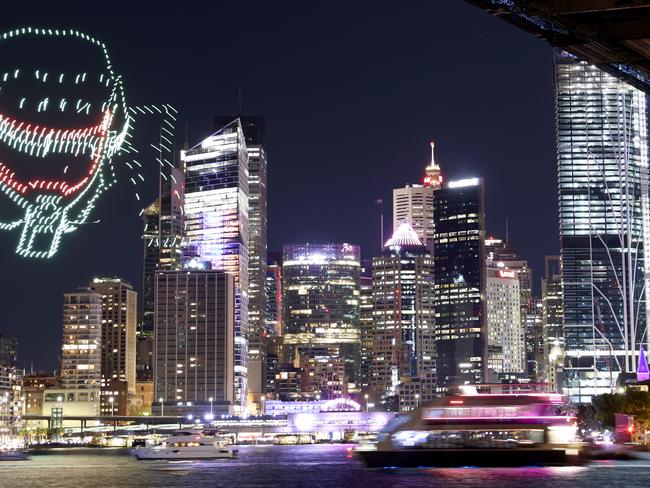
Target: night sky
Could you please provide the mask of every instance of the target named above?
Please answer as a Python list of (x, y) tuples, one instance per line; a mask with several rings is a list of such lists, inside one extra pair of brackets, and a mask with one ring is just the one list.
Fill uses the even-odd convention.
[[(429, 158), (429, 140), (436, 141), (436, 157), (446, 178), (485, 177), (488, 232), (503, 235), (508, 217), (511, 244), (532, 262), (536, 287), (543, 270), (543, 255), (558, 253), (555, 169), (552, 49), (549, 45), (459, 0), (413, 1), (399, 2), (271, 2), (175, 2), (171, 9), (160, 2), (44, 2), (11, 2), (0, 9), (0, 32), (23, 26), (77, 28), (107, 43), (116, 70), (123, 75), (128, 104), (171, 103), (181, 112), (177, 141), (182, 145), (187, 130), (190, 146), (212, 132), (212, 116), (238, 112), (237, 87), (242, 89), (242, 113), (266, 117), (269, 164), (269, 251), (291, 242), (348, 242), (361, 244), (363, 257), (373, 257), (379, 249), (379, 217), (373, 200), (385, 198), (386, 238), (392, 229), (392, 188), (420, 181)], [(118, 183), (105, 194), (91, 217), (102, 222), (83, 226), (65, 237), (59, 255), (48, 261), (23, 259), (14, 254), (18, 233), (3, 231), (0, 235), (2, 269), (0, 333), (19, 336), (21, 365), (38, 370), (58, 369), (63, 294), (85, 284), (96, 275), (116, 275), (128, 279), (140, 290), (142, 249), (140, 209), (155, 198), (157, 166), (150, 158), (145, 182), (136, 189), (128, 181), (129, 171), (119, 162)], [(147, 138), (146, 121), (142, 123), (141, 138)], [(138, 203), (134, 189), (143, 197)]]

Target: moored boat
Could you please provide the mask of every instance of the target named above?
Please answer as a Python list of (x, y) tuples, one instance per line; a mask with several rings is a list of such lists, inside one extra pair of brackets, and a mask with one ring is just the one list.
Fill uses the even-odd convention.
[(28, 460), (29, 456), (26, 452), (18, 450), (0, 450), (0, 461), (17, 461)]
[(205, 436), (199, 433), (185, 432), (177, 432), (176, 434), (166, 439), (159, 445), (148, 447), (138, 447), (132, 450), (132, 454), (138, 459), (143, 460), (190, 460), (213, 459), (228, 459), (236, 457), (238, 451), (229, 447), (211, 437)]

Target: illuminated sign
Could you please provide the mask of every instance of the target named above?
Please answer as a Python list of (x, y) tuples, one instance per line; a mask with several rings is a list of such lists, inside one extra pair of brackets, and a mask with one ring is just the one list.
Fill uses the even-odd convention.
[(448, 183), (448, 188), (454, 189), (455, 188), (460, 188), (473, 186), (477, 186), (479, 183), (479, 178), (467, 178), (469, 179), (465, 179), (450, 181)]
[(516, 274), (514, 270), (496, 270), (498, 271), (496, 273), (498, 277), (503, 278), (515, 278)]

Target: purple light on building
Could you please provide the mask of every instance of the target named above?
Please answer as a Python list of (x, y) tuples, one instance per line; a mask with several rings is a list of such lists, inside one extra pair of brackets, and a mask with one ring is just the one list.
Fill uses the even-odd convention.
[(643, 346), (642, 344), (639, 351), (639, 358), (637, 370), (637, 381), (641, 382), (650, 380), (650, 370), (648, 366), (647, 360)]

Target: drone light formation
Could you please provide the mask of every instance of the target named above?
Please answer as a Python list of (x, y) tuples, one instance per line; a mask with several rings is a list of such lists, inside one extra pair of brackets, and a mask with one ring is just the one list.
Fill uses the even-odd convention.
[[(12, 204), (22, 211), (22, 218), (9, 222), (0, 222), (0, 230), (21, 229), (17, 249), (18, 254), (25, 257), (50, 258), (58, 251), (63, 234), (72, 232), (87, 220), (100, 195), (116, 181), (112, 159), (121, 152), (129, 152), (122, 147), (133, 126), (131, 111), (127, 109), (121, 77), (115, 73), (105, 45), (91, 36), (76, 30), (42, 29), (27, 27), (10, 31), (0, 35), (0, 57), (21, 64), (21, 57), (4, 56), (5, 47), (42, 45), (55, 39), (64, 40), (75, 46), (88, 45), (101, 65), (100, 72), (92, 74), (87, 71), (70, 74), (53, 72), (40, 66), (17, 66), (0, 73), (0, 189)], [(45, 161), (50, 174), (57, 165), (56, 159), (64, 161), (59, 177), (24, 176), (22, 170), (33, 170)], [(42, 122), (41, 116), (56, 112), (58, 123), (50, 125)], [(84, 98), (81, 94), (89, 90), (98, 101)], [(42, 64), (52, 65), (52, 56), (43, 56)], [(86, 123), (89, 117), (95, 121), (84, 125), (77, 123), (82, 117)], [(42, 96), (42, 92), (52, 91), (52, 95)], [(60, 51), (61, 59), (67, 54)], [(78, 170), (75, 175), (69, 168)]]

